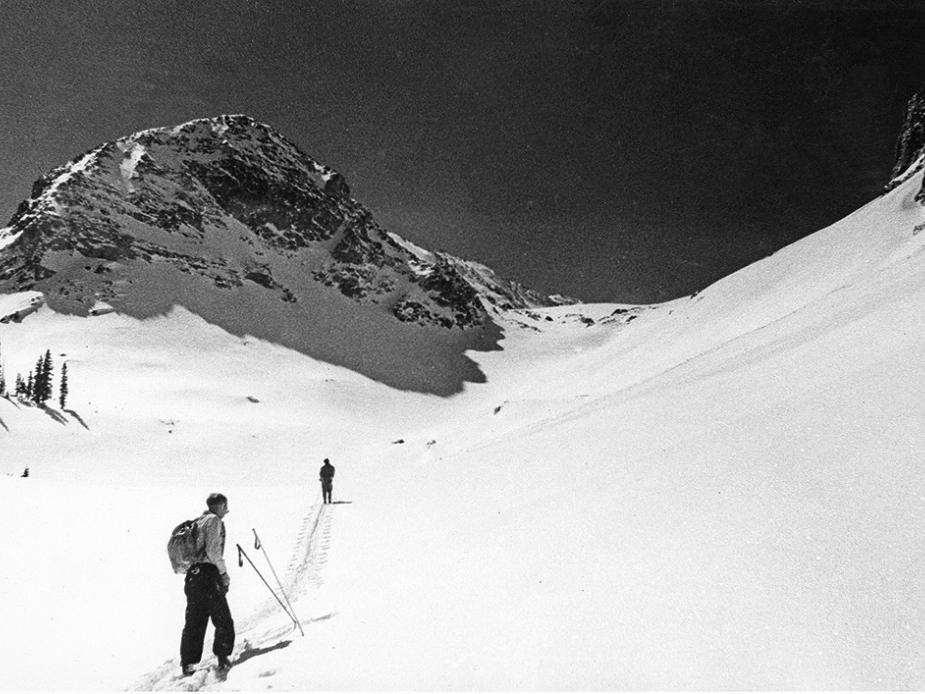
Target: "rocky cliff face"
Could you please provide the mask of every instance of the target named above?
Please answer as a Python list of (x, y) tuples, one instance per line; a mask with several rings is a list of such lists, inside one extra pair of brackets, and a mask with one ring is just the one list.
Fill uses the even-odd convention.
[[(499, 279), (491, 288), (466, 282), (464, 261), (436, 253), (430, 260), (410, 251), (375, 223), (370, 212), (352, 198), (342, 175), (314, 161), (272, 129), (243, 115), (193, 121), (178, 127), (148, 130), (102, 146), (39, 179), (5, 231), (7, 243), (0, 261), (0, 292), (40, 288), (60, 310), (87, 311), (95, 300), (119, 301), (112, 264), (130, 261), (169, 265), (182, 272), (208, 276), (217, 288), (231, 290), (250, 282), (277, 293), (281, 301), (298, 302), (300, 298), (275, 273), (270, 257), (299, 261), (313, 279), (356, 301), (383, 305), (398, 321), (412, 321), (452, 329), (481, 325), (486, 316), (480, 299), (509, 306), (550, 305), (556, 300), (510, 289), (512, 285)], [(81, 255), (91, 274), (82, 279), (83, 291), (66, 302), (60, 295), (71, 294), (67, 283), (53, 280), (63, 269), (56, 254)]]
[[(925, 96), (916, 93), (908, 103), (905, 119), (897, 145), (896, 161), (893, 168), (890, 182), (887, 186), (887, 191), (900, 184), (925, 166)], [(915, 198), (920, 202), (925, 202), (925, 185)]]
[(456, 363), (465, 349), (494, 348), (499, 333), (490, 318), (491, 309), (551, 305), (566, 300), (544, 297), (495, 276), (488, 268), (443, 254), (424, 251), (379, 227), (368, 210), (350, 197), (349, 187), (341, 175), (311, 158), (273, 129), (244, 116), (224, 116), (141, 132), (101, 146), (42, 176), (0, 236), (0, 292), (39, 290), (54, 311), (90, 315), (100, 303), (143, 318), (181, 305), (235, 333), (258, 335), (405, 388), (442, 391), (461, 388), (458, 367), (449, 381), (437, 372), (442, 361), (431, 352), (451, 352)]

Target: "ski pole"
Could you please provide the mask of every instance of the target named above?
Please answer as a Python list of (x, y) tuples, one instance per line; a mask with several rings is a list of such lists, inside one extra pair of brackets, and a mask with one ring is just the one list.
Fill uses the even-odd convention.
[(238, 561), (239, 567), (243, 567), (243, 561), (242, 557), (245, 558), (261, 579), (287, 615), (298, 625), (298, 623), (286, 607), (266, 580), (244, 551), (240, 544), (237, 544), (238, 554)]
[(255, 538), (255, 549), (261, 550), (275, 578), (280, 591), (288, 606), (289, 610), (301, 633), (304, 637), (304, 632), (279, 578), (258, 535), (256, 530), (252, 528)]

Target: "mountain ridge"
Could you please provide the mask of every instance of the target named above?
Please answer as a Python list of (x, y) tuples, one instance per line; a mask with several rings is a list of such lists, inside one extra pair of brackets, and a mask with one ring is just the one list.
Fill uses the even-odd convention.
[[(172, 127), (147, 129), (94, 148), (40, 177), (0, 235), (0, 292), (42, 291), (53, 311), (90, 316), (99, 301), (140, 318), (166, 312), (174, 303), (183, 305), (236, 334), (252, 333), (402, 388), (456, 393), (465, 381), (480, 381), (477, 367), (463, 353), (468, 349), (496, 349), (499, 330), (492, 318), (500, 310), (575, 303), (562, 296), (547, 297), (498, 276), (486, 266), (420, 248), (379, 226), (368, 209), (351, 197), (349, 185), (339, 172), (314, 160), (270, 126), (240, 114), (198, 119)], [(318, 328), (343, 338), (339, 347), (299, 333), (316, 332)], [(246, 316), (256, 314), (259, 327), (250, 326)]]
[[(895, 162), (886, 188), (887, 192), (907, 180), (925, 166), (925, 118), (925, 96), (920, 92), (912, 95), (907, 103), (906, 112), (900, 134), (897, 140)], [(925, 202), (925, 184), (914, 197), (919, 202)]]

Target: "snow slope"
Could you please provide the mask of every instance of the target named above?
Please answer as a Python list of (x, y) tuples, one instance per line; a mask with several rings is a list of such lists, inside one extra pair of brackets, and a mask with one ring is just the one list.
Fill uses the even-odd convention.
[[(0, 346), (7, 371), (27, 370), (47, 347), (68, 360), (72, 397), (67, 412), (38, 410), (0, 399), (0, 518), (2, 553), (0, 651), (13, 667), (0, 668), (0, 689), (154, 689), (192, 687), (235, 690), (682, 689), (922, 689), (925, 685), (925, 550), (925, 479), (918, 455), (925, 445), (921, 316), (925, 307), (925, 210), (911, 199), (922, 185), (921, 172), (852, 216), (687, 298), (652, 307), (573, 306), (505, 313), (503, 350), (472, 355), (488, 379), (449, 399), (398, 391), (261, 340), (231, 336), (181, 307), (144, 321), (113, 313), (90, 318), (57, 315), (44, 306), (19, 322), (0, 323)], [(213, 489), (230, 496), (227, 556), (233, 569), (229, 598), (239, 631), (236, 665), (224, 683), (204, 674), (184, 683), (174, 679), (184, 603), (180, 578), (171, 574), (163, 547), (170, 527), (197, 513)], [(262, 553), (254, 549), (252, 527), (257, 529), (303, 623), (305, 637), (295, 631), (251, 568), (234, 564), (238, 542), (266, 575)], [(325, 456), (336, 465), (335, 505), (320, 507), (316, 471)], [(0, 296), (0, 316), (30, 305), (32, 297)]]
[[(100, 300), (121, 313), (141, 320), (162, 314), (178, 303), (210, 323), (238, 336), (250, 335), (363, 374), (392, 387), (447, 396), (461, 391), (464, 383), (485, 380), (466, 350), (495, 350), (499, 329), (489, 320), (482, 302), (505, 309), (538, 307), (574, 303), (562, 297), (546, 297), (496, 275), (489, 268), (442, 253), (428, 253), (383, 230), (361, 203), (349, 197), (349, 187), (341, 175), (316, 161), (269, 126), (240, 114), (194, 120), (176, 127), (149, 129), (102, 145), (39, 178), (0, 236), (0, 293), (41, 291), (49, 307), (58, 313), (86, 316)], [(376, 340), (366, 340), (374, 322)]]

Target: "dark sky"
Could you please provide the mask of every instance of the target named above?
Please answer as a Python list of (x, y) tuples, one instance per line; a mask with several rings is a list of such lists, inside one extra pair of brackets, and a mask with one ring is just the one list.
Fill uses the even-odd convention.
[(901, 0), (377, 0), (282, 2), (266, 0), (1, 0), (0, 9), (0, 216), (6, 221), (39, 175), (94, 146), (138, 130), (223, 113), (244, 113), (273, 125), (312, 156), (345, 174), (355, 197), (368, 206), (384, 226), (422, 245), (486, 263), (504, 275), (543, 291), (566, 293), (588, 301), (657, 301), (682, 296), (841, 218), (878, 194), (889, 175), (905, 102), (925, 81), (925, 2)]

